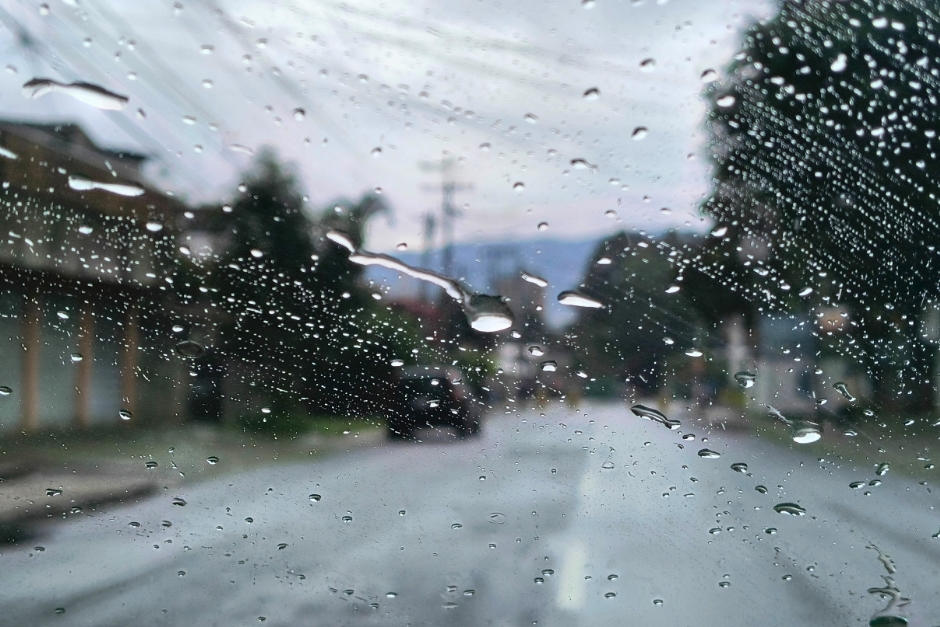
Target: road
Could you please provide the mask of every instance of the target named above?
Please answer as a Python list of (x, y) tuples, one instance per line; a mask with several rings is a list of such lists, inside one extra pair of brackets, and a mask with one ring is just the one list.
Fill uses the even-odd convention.
[[(174, 485), (158, 494), (64, 522), (45, 523), (32, 538), (1, 548), (3, 625), (347, 625), (865, 625), (887, 602), (866, 590), (884, 585), (888, 573), (910, 603), (899, 610), (914, 625), (940, 625), (940, 540), (930, 537), (940, 529), (937, 494), (928, 486), (894, 472), (875, 477), (876, 451), (870, 463), (858, 467), (824, 459), (814, 445), (788, 447), (746, 433), (709, 432), (685, 420), (679, 432), (635, 417), (624, 406), (601, 406), (577, 412), (560, 407), (489, 417), (481, 438), (463, 441), (432, 432), (423, 443), (393, 443), (355, 448), (310, 462), (276, 464), (191, 485)], [(797, 502), (807, 514), (793, 517), (775, 512), (774, 504)], [(875, 480), (883, 485), (851, 489), (850, 482)], [(704, 446), (721, 454), (717, 459), (698, 456)], [(732, 471), (730, 465), (746, 462), (748, 473)]]

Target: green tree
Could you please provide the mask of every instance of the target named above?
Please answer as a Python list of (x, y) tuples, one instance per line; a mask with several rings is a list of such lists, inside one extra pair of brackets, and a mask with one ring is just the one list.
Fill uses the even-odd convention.
[(720, 281), (723, 272), (743, 276), (752, 287), (746, 298), (766, 309), (837, 305), (851, 309), (853, 333), (827, 337), (869, 370), (885, 401), (889, 391), (929, 404), (935, 350), (921, 338), (925, 304), (940, 295), (938, 197), (940, 181), (937, 176), (938, 79), (940, 20), (934, 4), (904, 0), (839, 2), (824, 0), (782, 3), (776, 17), (749, 28), (724, 80), (706, 91), (712, 105), (707, 121), (713, 147), (714, 190), (702, 208), (728, 229), (724, 240), (712, 246), (736, 252), (713, 263), (712, 281)]
[(391, 360), (410, 350), (417, 340), (414, 328), (383, 304), (374, 300), (360, 283), (361, 267), (351, 263), (346, 253), (323, 237), (330, 228), (340, 228), (362, 242), (365, 222), (385, 207), (369, 194), (356, 203), (333, 204), (316, 217), (307, 212), (297, 179), (269, 152), (263, 152), (243, 182), (220, 237), (225, 244), (210, 282), (214, 289), (216, 310), (223, 313), (218, 350), (228, 368), (252, 386), (257, 396), (274, 398), (274, 424), (279, 413), (286, 416), (303, 411), (338, 414), (380, 414), (392, 373)]
[(620, 232), (606, 239), (595, 250), (581, 285), (584, 292), (604, 303), (604, 308), (579, 310), (578, 318), (568, 331), (568, 336), (579, 348), (578, 355), (580, 362), (591, 375), (597, 377), (629, 378), (635, 386), (647, 392), (654, 391), (663, 384), (665, 356), (678, 350), (686, 350), (692, 346), (703, 347), (700, 316), (693, 308), (676, 307), (676, 300), (684, 297), (666, 289), (674, 283), (677, 272), (669, 260), (668, 251), (687, 247), (689, 243), (683, 236), (668, 234), (658, 245), (651, 245), (646, 237), (633, 233)]

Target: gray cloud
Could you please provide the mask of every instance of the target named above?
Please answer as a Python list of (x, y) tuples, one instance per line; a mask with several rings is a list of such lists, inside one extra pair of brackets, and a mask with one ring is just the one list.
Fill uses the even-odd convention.
[[(195, 201), (215, 201), (230, 193), (251, 156), (244, 152), (268, 145), (296, 164), (313, 207), (379, 187), (396, 210), (395, 223), (376, 222), (370, 234), (370, 247), (386, 250), (401, 240), (420, 245), (421, 214), (437, 206), (436, 175), (417, 166), (447, 155), (456, 159), (455, 176), (473, 186), (457, 195), (464, 210), (457, 227), (458, 239), (477, 240), (535, 234), (537, 222), (548, 222), (553, 237), (572, 237), (609, 231), (614, 225), (604, 212), (615, 208), (623, 225), (649, 229), (698, 223), (696, 204), (707, 188), (701, 122), (704, 112), (700, 74), (707, 68), (721, 68), (733, 52), (738, 32), (752, 17), (769, 13), (769, 3), (741, 0), (707, 3), (690, 0), (664, 3), (600, 0), (589, 11), (576, 2), (550, 3), (461, 2), (457, 3), (322, 3), (192, 2), (175, 11), (171, 3), (135, 3), (83, 0), (75, 5), (53, 1), (46, 16), (25, 0), (8, 9), (2, 43), (10, 68), (1, 78), (0, 101), (8, 117), (81, 121), (99, 142), (142, 150), (155, 157), (149, 174), (161, 187)], [(55, 93), (38, 100), (25, 99), (19, 86), (35, 76), (94, 82), (131, 98), (124, 112), (100, 112)], [(584, 159), (596, 167), (582, 171), (571, 167), (572, 159)], [(649, 129), (641, 142), (630, 139), (637, 126)], [(591, 87), (601, 92), (595, 100), (582, 96)], [(655, 59), (648, 72), (641, 67), (643, 59)]]

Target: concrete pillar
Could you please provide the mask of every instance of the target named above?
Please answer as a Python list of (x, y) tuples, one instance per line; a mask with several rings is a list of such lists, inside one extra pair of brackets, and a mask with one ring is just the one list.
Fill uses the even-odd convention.
[(22, 412), (21, 425), (23, 431), (34, 431), (39, 428), (38, 401), (41, 338), (41, 317), (40, 298), (38, 292), (31, 295), (27, 294), (24, 299), (21, 322), (24, 353), (22, 362), (21, 391)]
[(85, 300), (81, 306), (78, 334), (79, 338), (78, 351), (83, 359), (77, 364), (76, 375), (76, 391), (74, 425), (79, 428), (87, 428), (90, 423), (90, 402), (92, 391), (92, 378), (94, 343), (94, 325), (93, 306), (90, 300)]
[(138, 353), (140, 341), (137, 313), (135, 307), (129, 307), (125, 316), (123, 338), (123, 350), (121, 358), (121, 395), (124, 409), (128, 410), (132, 415), (136, 413), (137, 405), (137, 379)]

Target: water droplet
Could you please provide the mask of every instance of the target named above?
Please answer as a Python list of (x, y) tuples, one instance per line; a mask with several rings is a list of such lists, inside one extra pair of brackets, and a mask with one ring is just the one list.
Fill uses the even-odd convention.
[(539, 357), (544, 355), (544, 351), (541, 347), (533, 345), (528, 348), (528, 352), (535, 357)]
[(55, 608), (54, 613), (57, 615), (61, 615), (65, 613), (66, 613), (66, 609), (63, 607), (59, 607)]
[(658, 410), (639, 404), (631, 406), (631, 410), (636, 416), (659, 423), (671, 430), (677, 430), (680, 425), (679, 420), (670, 419)]
[(124, 409), (120, 409), (118, 413), (119, 416), (122, 421), (128, 421), (132, 419), (132, 413), (128, 410)]
[(60, 92), (91, 106), (104, 110), (121, 110), (127, 105), (128, 98), (93, 84), (84, 82), (63, 83), (47, 78), (35, 78), (22, 85), (23, 92), (26, 97), (35, 99), (54, 92)]
[(158, 462), (156, 461), (151, 460), (146, 462), (145, 461), (145, 466), (149, 471), (158, 467)]
[(452, 522), (451, 529), (455, 530), (460, 529), (464, 526), (461, 523), (457, 522), (453, 523)]
[(663, 599), (656, 598), (652, 600), (653, 605), (659, 607), (663, 605)]
[(648, 135), (648, 131), (647, 127), (642, 126), (638, 126), (632, 131), (631, 138), (635, 141), (639, 141), (644, 139)]
[(513, 316), (507, 305), (498, 296), (481, 295), (477, 294), (471, 297), (465, 305), (465, 312), (468, 316), (471, 328), (481, 333), (494, 333), (510, 328), (513, 323)]
[(881, 463), (877, 465), (876, 470), (876, 475), (880, 476), (884, 476), (888, 473), (890, 469), (890, 464), (886, 463)]
[(495, 524), (504, 524), (506, 521), (506, 515), (500, 512), (493, 512), (488, 515), (488, 522)]
[(775, 512), (792, 516), (804, 516), (807, 511), (796, 503), (780, 503), (774, 506), (773, 508)]
[(374, 147), (371, 151), (371, 153), (370, 153), (373, 158), (377, 158), (381, 156), (382, 152), (382, 148), (380, 147)]
[(703, 355), (702, 351), (693, 348), (686, 351), (685, 350), (685, 355), (689, 356), (690, 357), (699, 357), (703, 356)]
[(729, 108), (735, 104), (736, 100), (735, 95), (728, 94), (720, 97), (716, 99), (716, 103), (719, 107), (724, 108)]
[(404, 360), (400, 359), (393, 359), (389, 362), (391, 366), (396, 368), (404, 366)]
[(747, 389), (752, 387), (756, 384), (757, 375), (746, 371), (740, 371), (734, 374), (734, 378), (740, 387)]
[(298, 107), (293, 110), (292, 114), (295, 121), (302, 121), (305, 119), (306, 113), (304, 109)]
[(214, 456), (211, 456), (207, 457), (206, 462), (211, 465), (215, 465), (219, 463), (219, 461), (220, 461), (218, 457), (213, 455)]
[(555, 372), (557, 369), (557, 362), (553, 360), (543, 361), (540, 365), (540, 369), (544, 372)]
[(386, 598), (392, 599), (397, 597), (399, 593), (390, 591), (385, 594)]
[(720, 454), (717, 452), (707, 448), (703, 448), (697, 452), (699, 457), (707, 459), (716, 459), (720, 457)]
[(600, 96), (600, 91), (597, 87), (592, 87), (584, 91), (583, 96), (584, 100), (592, 100), (590, 101), (597, 100)]
[(520, 276), (525, 281), (535, 285), (539, 287), (544, 288), (548, 286), (548, 281), (538, 276), (534, 275), (524, 272), (522, 272)]
[(792, 439), (795, 443), (802, 444), (811, 444), (822, 438), (821, 430), (818, 424), (807, 421), (799, 421), (793, 423)]
[(723, 238), (727, 234), (728, 230), (728, 226), (721, 226), (711, 231), (710, 236), (717, 238)]
[(186, 506), (187, 503), (183, 498), (179, 497), (174, 497), (171, 502), (172, 504), (173, 505), (181, 507)]
[(833, 388), (837, 390), (840, 394), (850, 402), (854, 402), (856, 399), (856, 397), (850, 393), (845, 383), (840, 381), (833, 384)]
[(730, 587), (731, 583), (728, 581), (720, 581), (718, 584), (719, 587), (724, 589)]
[(76, 176), (68, 176), (68, 184), (71, 189), (78, 191), (86, 191), (99, 190), (127, 197), (134, 197), (142, 195), (145, 191), (142, 187), (131, 184), (125, 184), (96, 181)]
[(765, 534), (770, 535), (774, 535), (777, 533), (777, 529), (773, 527), (769, 527), (764, 530)]
[(543, 222), (538, 223), (537, 228), (538, 231), (542, 232), (547, 231), (549, 227), (548, 223), (543, 221)]
[(517, 182), (513, 184), (512, 189), (518, 193), (525, 191), (525, 184), (522, 182)]
[(710, 83), (718, 80), (718, 73), (713, 69), (710, 68), (703, 71), (700, 76), (700, 80), (704, 83)]
[(603, 595), (605, 599), (609, 599), (613, 598), (617, 596), (615, 592), (607, 592)]
[(608, 581), (615, 581), (619, 579), (619, 575), (615, 573), (612, 573), (607, 576)]
[(600, 301), (573, 290), (561, 292), (557, 298), (558, 302), (563, 305), (586, 308), (602, 308), (605, 306)]
[(846, 69), (847, 65), (847, 56), (843, 53), (839, 53), (836, 58), (832, 62), (830, 67), (832, 71), (838, 73), (842, 72)]
[(537, 123), (538, 119), (539, 118), (535, 115), (531, 113), (527, 113), (526, 115), (525, 113), (524, 120), (528, 123), (533, 124)]
[(308, 499), (312, 502), (320, 502), (321, 498), (322, 498), (320, 494), (315, 493), (308, 495)]
[(12, 394), (12, 390), (13, 389), (8, 386), (0, 386), (0, 396), (5, 397), (9, 396)]
[(47, 488), (46, 491), (46, 496), (52, 497), (61, 495), (64, 491), (60, 488)]
[(645, 58), (639, 64), (642, 71), (648, 72), (652, 72), (655, 68), (656, 63), (654, 58)]
[(458, 281), (427, 270), (418, 269), (388, 255), (372, 253), (357, 249), (350, 236), (340, 231), (332, 230), (326, 233), (326, 238), (349, 251), (349, 261), (364, 266), (376, 265), (397, 271), (422, 281), (428, 282), (444, 289), (447, 295), (460, 303), (472, 328), (480, 332), (493, 333), (507, 329), (513, 325), (512, 311), (500, 297), (473, 293)]
[(345, 515), (341, 518), (342, 522), (347, 524), (351, 523), (353, 519), (351, 515)]
[(673, 294), (678, 292), (680, 291), (680, 287), (676, 285), (671, 285), (665, 289), (665, 293), (669, 294)]
[(175, 350), (180, 356), (188, 358), (198, 358), (205, 354), (205, 348), (199, 343), (189, 340), (184, 340), (179, 342), (175, 346)]
[(733, 471), (741, 473), (747, 473), (748, 467), (746, 463), (738, 462), (739, 463), (734, 463), (730, 466)]
[(612, 461), (608, 460), (604, 462), (603, 462), (601, 466), (601, 468), (606, 470), (610, 470), (615, 468), (615, 464)]
[(591, 170), (597, 168), (593, 164), (582, 158), (575, 158), (570, 160), (570, 164), (574, 169), (579, 170)]

